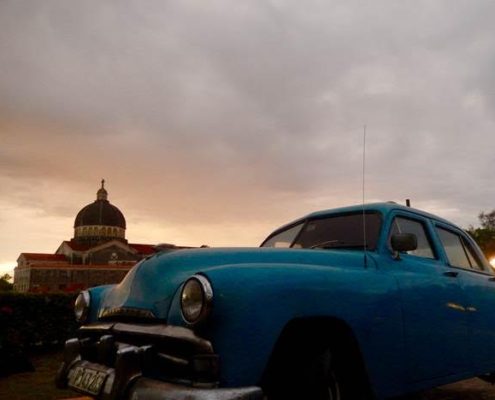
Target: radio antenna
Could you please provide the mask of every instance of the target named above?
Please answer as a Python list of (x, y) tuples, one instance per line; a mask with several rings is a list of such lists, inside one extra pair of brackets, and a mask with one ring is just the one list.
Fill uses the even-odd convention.
[(365, 124), (363, 127), (363, 147), (362, 170), (362, 206), (363, 228), (363, 239), (364, 261), (364, 267), (367, 268), (367, 243), (366, 226), (365, 203), (365, 182), (366, 160), (366, 131), (367, 127)]

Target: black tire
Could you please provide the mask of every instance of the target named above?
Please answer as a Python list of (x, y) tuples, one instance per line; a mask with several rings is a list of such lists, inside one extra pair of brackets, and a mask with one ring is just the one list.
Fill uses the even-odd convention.
[(318, 354), (308, 361), (307, 365), (302, 370), (302, 379), (306, 387), (301, 389), (305, 391), (308, 399), (317, 400), (340, 400), (347, 399), (347, 397), (341, 397), (346, 393), (342, 393), (344, 389), (341, 374), (338, 369), (336, 360), (329, 348)]
[(284, 368), (285, 372), (278, 377), (285, 376), (285, 380), (279, 379), (277, 384), (267, 396), (269, 400), (370, 400), (368, 386), (360, 376), (348, 355), (342, 354), (327, 347), (316, 346), (312, 350), (293, 358), (292, 366)]

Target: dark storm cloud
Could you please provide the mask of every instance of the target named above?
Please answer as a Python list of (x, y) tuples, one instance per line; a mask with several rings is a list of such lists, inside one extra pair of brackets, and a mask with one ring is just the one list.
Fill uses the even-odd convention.
[[(41, 201), (43, 210), (66, 216), (72, 212), (51, 198), (51, 185), (68, 185), (76, 195), (93, 191), (102, 174), (112, 182), (112, 192), (128, 210), (158, 217), (170, 223), (235, 222), (245, 217), (276, 221), (318, 208), (360, 201), (362, 124), (368, 124), (367, 198), (381, 200), (412, 198), (416, 205), (433, 209), (463, 224), (474, 223), (478, 211), (495, 207), (491, 169), (493, 165), (495, 34), (491, 17), (495, 11), (495, 4), (488, 1), (410, 1), (398, 2), (254, 1), (235, 3), (224, 1), (189, 1), (173, 2), (154, 1), (130, 2), (3, 1), (0, 5), (0, 125), (2, 181), (9, 189), (17, 179), (25, 182), (22, 190), (7, 190), (3, 196), (24, 204)], [(29, 188), (47, 191), (34, 200)]]

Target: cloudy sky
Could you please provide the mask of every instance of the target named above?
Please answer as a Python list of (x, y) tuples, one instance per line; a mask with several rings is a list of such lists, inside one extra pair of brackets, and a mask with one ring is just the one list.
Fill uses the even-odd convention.
[(0, 272), (11, 270), (20, 252), (54, 252), (62, 240), (72, 238), (74, 218), (80, 208), (94, 200), (101, 178), (106, 178), (110, 201), (125, 213), (131, 242), (150, 243), (168, 242), (185, 245), (256, 245), (274, 228), (310, 211), (361, 202), (363, 124), (367, 125), (366, 200), (412, 200), (414, 205), (463, 225), (476, 224), (479, 211), (495, 209), (494, 165), (495, 129), (495, 3), (491, 1), (338, 1), (294, 0), (126, 1), (4, 0), (0, 2)]

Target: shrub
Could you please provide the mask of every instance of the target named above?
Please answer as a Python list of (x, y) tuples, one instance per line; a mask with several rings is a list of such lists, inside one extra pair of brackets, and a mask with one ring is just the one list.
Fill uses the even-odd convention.
[(0, 292), (3, 291), (9, 291), (13, 290), (13, 285), (11, 282), (12, 278), (9, 274), (5, 274), (2, 276), (0, 276)]
[(76, 295), (60, 294), (29, 294), (10, 292), (0, 292), (0, 349), (12, 349), (19, 348), (26, 349), (50, 347), (56, 345), (63, 344), (67, 338), (73, 336), (77, 327), (73, 314), (73, 305)]

